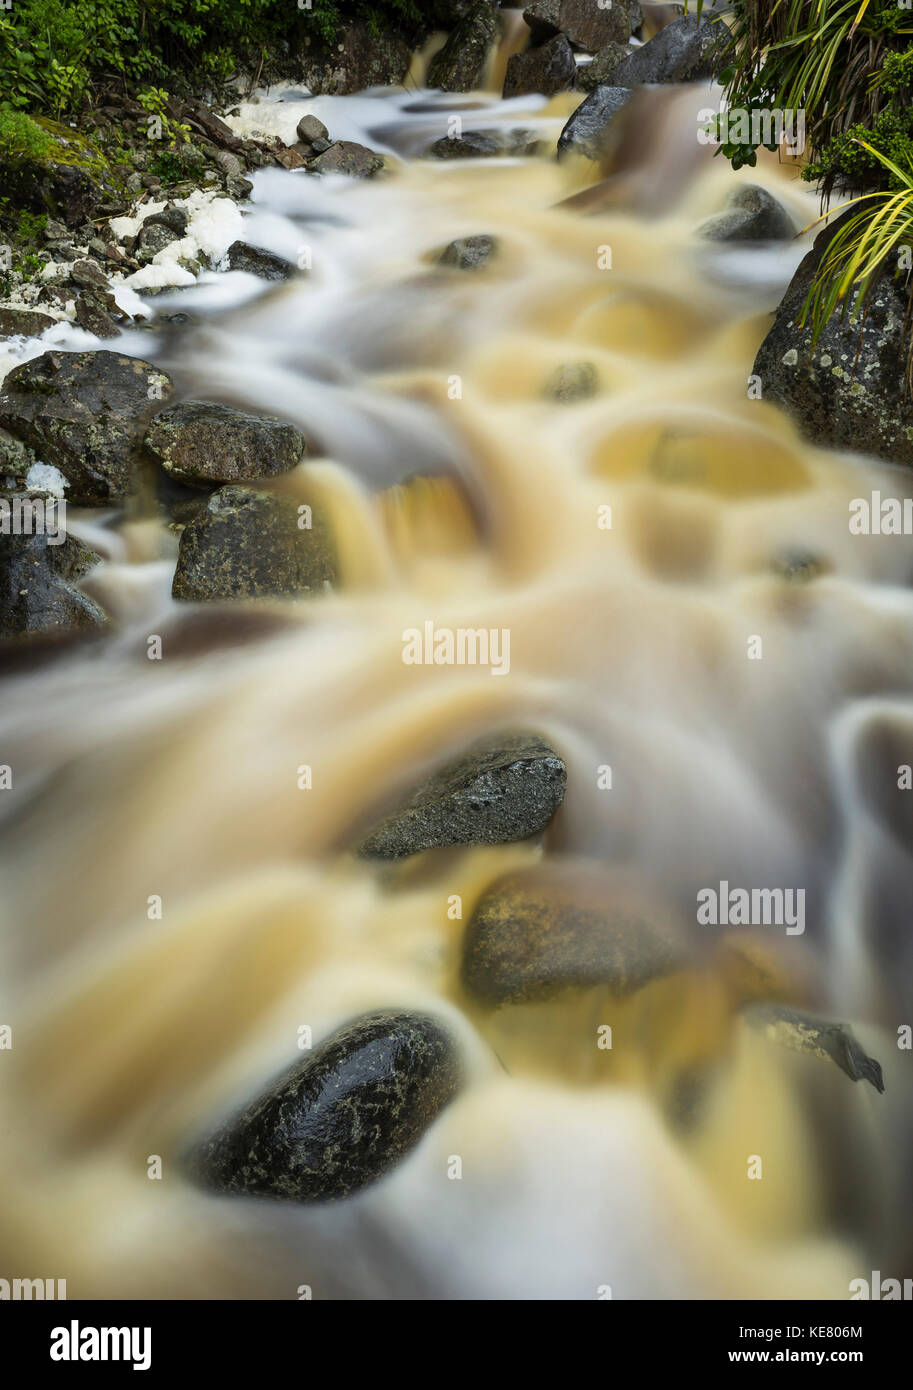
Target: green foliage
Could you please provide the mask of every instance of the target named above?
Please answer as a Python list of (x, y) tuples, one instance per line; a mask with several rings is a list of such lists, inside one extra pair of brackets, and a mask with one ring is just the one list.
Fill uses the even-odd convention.
[(0, 160), (3, 164), (15, 166), (46, 156), (54, 147), (54, 142), (47, 133), (26, 114), (9, 106), (0, 106)]

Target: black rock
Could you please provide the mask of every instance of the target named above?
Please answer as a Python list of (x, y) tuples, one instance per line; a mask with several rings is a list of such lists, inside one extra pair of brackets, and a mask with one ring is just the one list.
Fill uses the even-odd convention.
[(293, 425), (275, 418), (256, 415), (221, 403), (202, 401), (185, 401), (165, 409), (156, 416), (144, 440), (147, 451), (172, 476), (189, 483), (227, 483), (272, 477), (288, 472), (298, 464), (305, 452), (305, 440)]
[(730, 193), (725, 210), (704, 222), (698, 229), (698, 235), (705, 239), (718, 242), (739, 241), (761, 242), (792, 239), (797, 230), (789, 215), (779, 202), (765, 188), (749, 183)]
[(426, 86), (452, 92), (469, 92), (481, 87), (488, 55), (494, 44), (498, 30), (497, 10), (486, 0), (481, 0), (460, 21), (451, 33), (444, 46), (434, 57), (428, 67)]
[(68, 503), (80, 505), (105, 505), (125, 499), (133, 489), (142, 438), (150, 418), (172, 392), (169, 376), (147, 362), (101, 349), (90, 353), (48, 352), (12, 370), (0, 387), (0, 426), (32, 447), (40, 459), (59, 468), (69, 482)]
[(446, 246), (438, 257), (438, 264), (462, 270), (475, 270), (485, 265), (497, 251), (497, 240), (489, 235), (480, 234), (475, 236), (455, 240)]
[(557, 150), (559, 157), (573, 152), (595, 161), (603, 159), (609, 150), (609, 127), (614, 119), (632, 97), (630, 88), (611, 86), (599, 86), (581, 104), (571, 116), (562, 131), (558, 141)]
[(550, 95), (569, 89), (574, 85), (576, 74), (576, 64), (571, 46), (564, 34), (558, 34), (540, 47), (510, 56), (507, 65), (503, 93), (505, 98), (532, 93)]
[(150, 215), (144, 219), (143, 228), (158, 226), (162, 227), (174, 233), (177, 238), (185, 235), (188, 223), (188, 214), (183, 208), (176, 207), (167, 207), (156, 213)]
[(57, 321), (53, 318), (39, 311), (2, 307), (0, 311), (0, 339), (20, 335), (28, 337), (38, 336)]
[(467, 131), (462, 134), (442, 137), (429, 146), (427, 153), (430, 157), (441, 159), (462, 159), (494, 157), (504, 154), (504, 147), (497, 136), (482, 131)]
[(462, 971), (464, 985), (472, 996), (492, 1005), (547, 999), (566, 990), (605, 986), (613, 998), (624, 998), (681, 965), (683, 958), (678, 941), (679, 925), (673, 912), (634, 876), (621, 869), (607, 869), (582, 861), (546, 861), (538, 866), (509, 874), (496, 881), (477, 904), (466, 932)]
[(151, 263), (157, 254), (181, 238), (181, 234), (158, 222), (143, 223), (136, 239), (133, 249), (133, 254), (139, 265), (144, 266)]
[[(0, 494), (0, 639), (96, 628), (106, 622), (106, 616), (99, 606), (75, 587), (76, 583), (100, 558), (81, 542), (64, 534), (53, 499), (41, 492), (19, 492), (3, 490)], [(30, 520), (24, 520), (23, 506)]]
[(429, 848), (471, 844), (496, 844), (524, 839), (544, 830), (564, 798), (567, 776), (565, 764), (558, 754), (535, 734), (522, 733), (490, 736), (469, 747), (464, 754), (435, 772), (400, 808), (385, 816), (360, 843), (356, 852), (363, 858), (399, 859)]
[(380, 1011), (362, 1016), (329, 1037), (311, 1055), (293, 1067), (192, 1155), (191, 1165), (206, 1184), (226, 1193), (263, 1196), (290, 1202), (328, 1201), (348, 1197), (383, 1176), (416, 1146), (440, 1112), (455, 1097), (460, 1085), (459, 1059), (453, 1041), (435, 1019), (404, 1012)]
[(312, 591), (321, 592), (336, 579), (335, 553), (327, 530), (315, 516), (309, 529), (301, 525), (301, 515), (294, 500), (245, 487), (229, 486), (212, 493), (204, 510), (183, 529), (172, 591), (174, 598), (193, 601), (297, 596)]
[(384, 157), (355, 141), (340, 140), (333, 143), (327, 150), (308, 161), (307, 168), (309, 173), (323, 174), (340, 173), (352, 178), (372, 178), (384, 169)]
[(78, 323), (86, 331), (98, 337), (107, 339), (119, 336), (120, 330), (113, 320), (105, 303), (98, 297), (86, 291), (76, 301), (75, 310)]
[(70, 277), (74, 284), (82, 288), (108, 290), (109, 286), (107, 278), (93, 259), (79, 259), (72, 264), (70, 270)]
[(610, 42), (626, 43), (631, 36), (635, 19), (639, 17), (639, 5), (630, 6), (626, 0), (616, 0), (609, 6), (601, 8), (591, 0), (538, 0), (523, 12), (527, 25), (531, 28), (533, 42), (537, 44), (546, 41), (558, 33), (563, 33), (575, 49), (594, 54)]
[(844, 218), (822, 231), (797, 270), (776, 313), (775, 322), (760, 348), (752, 372), (760, 378), (763, 400), (782, 406), (796, 419), (802, 431), (818, 445), (842, 448), (903, 464), (913, 464), (913, 404), (906, 386), (907, 341), (903, 330), (910, 302), (905, 274), (894, 275), (889, 267), (874, 285), (865, 310), (853, 323), (837, 314), (831, 317), (812, 351), (810, 322), (803, 327), (798, 322), (822, 255)]
[(336, 42), (328, 45), (318, 44), (299, 48), (297, 56), (300, 67), (300, 78), (312, 95), (325, 94), (345, 95), (359, 92), (372, 87), (397, 85), (405, 82), (412, 60), (412, 47), (401, 35), (377, 22), (376, 12), (369, 21), (351, 23), (339, 32)]
[(624, 58), (632, 51), (631, 47), (617, 43), (610, 43), (600, 50), (589, 64), (579, 65), (577, 73), (577, 86), (582, 90), (589, 92), (600, 86), (611, 85), (610, 79), (615, 70)]
[(299, 121), (296, 130), (298, 140), (307, 145), (312, 145), (318, 140), (328, 141), (329, 132), (326, 126), (314, 115), (308, 114)]
[(724, 26), (688, 15), (663, 28), (651, 39), (622, 60), (606, 78), (612, 85), (632, 87), (642, 84), (658, 84), (679, 83), (711, 79), (723, 64), (728, 32)]
[(283, 258), (265, 250), (238, 240), (231, 244), (227, 253), (229, 268), (233, 270), (240, 270), (270, 281), (286, 280), (295, 273), (295, 267)]

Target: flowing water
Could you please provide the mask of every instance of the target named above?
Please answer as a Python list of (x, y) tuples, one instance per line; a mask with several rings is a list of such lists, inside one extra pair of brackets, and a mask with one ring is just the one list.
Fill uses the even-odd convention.
[[(906, 910), (913, 881), (907, 803), (886, 791), (913, 750), (913, 546), (908, 538), (850, 535), (850, 498), (912, 491), (900, 471), (814, 448), (747, 386), (755, 351), (809, 236), (776, 251), (707, 247), (693, 233), (741, 178), (766, 185), (805, 227), (818, 208), (788, 163), (735, 174), (694, 139), (706, 89), (649, 93), (614, 177), (552, 154), (575, 98), (449, 98), (421, 91), (419, 71), (407, 91), (329, 99), (276, 89), (242, 106), (234, 128), (292, 135), (303, 112), (389, 155), (391, 176), (365, 183), (270, 170), (259, 173), (243, 235), (312, 268), (282, 287), (215, 272), (161, 304), (191, 321), (164, 333), (132, 332), (117, 346), (171, 369), (184, 393), (219, 398), (296, 421), (312, 443), (311, 459), (277, 485), (322, 510), (339, 538), (338, 590), (294, 604), (263, 604), (242, 628), (170, 599), (176, 540), (159, 519), (71, 513), (72, 527), (105, 555), (86, 585), (118, 622), (111, 637), (8, 672), (0, 708), (0, 750), (15, 779), (2, 799), (3, 1021), (14, 1029), (4, 1068), (0, 1216), (4, 1273), (67, 1278), (69, 1297), (313, 1297), (594, 1298), (609, 1285), (615, 1297), (845, 1297), (853, 1276), (910, 1273), (908, 1154), (913, 1108), (897, 1029), (913, 1019)], [(695, 917), (695, 893), (719, 882), (807, 889), (806, 934), (761, 933), (770, 968), (822, 1011), (849, 1022), (885, 1070), (884, 1096), (825, 1061), (781, 1049), (734, 1017), (723, 928), (692, 926), (690, 967), (618, 1005), (599, 993), (491, 1013), (472, 1007), (458, 983), (462, 935), (474, 901), (505, 870), (565, 854), (626, 865)], [(354, 1015), (382, 1005), (438, 1014), (460, 1039), (469, 1081), (415, 1151), (385, 1179), (345, 1203), (295, 1208), (201, 1192), (179, 1164), (185, 1145), (294, 1060), (302, 1024), (320, 1038)], [(568, 762), (568, 795), (542, 843), (440, 851), (383, 871), (348, 850), (378, 808), (480, 732), (508, 726), (538, 729)], [(511, 669), (403, 664), (403, 632), (425, 625), (509, 630)], [(456, 111), (467, 125), (536, 130), (538, 157), (438, 162), (418, 157)], [(494, 235), (499, 254), (475, 274), (438, 267), (433, 254), (455, 236)], [(596, 372), (597, 394), (569, 403), (545, 389), (556, 372), (579, 363)], [(594, 1043), (602, 1023), (624, 1041), (603, 1052)], [(680, 1118), (683, 1077), (694, 1081), (689, 1121)], [(746, 1179), (750, 1156), (763, 1156), (763, 1181)], [(163, 660), (146, 659), (149, 635), (162, 636)], [(149, 1156), (162, 1156), (162, 1180), (147, 1177)]]

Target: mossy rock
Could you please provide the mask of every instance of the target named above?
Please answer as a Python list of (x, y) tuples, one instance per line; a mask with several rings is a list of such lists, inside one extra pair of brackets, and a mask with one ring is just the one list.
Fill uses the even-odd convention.
[(23, 158), (0, 158), (0, 181), (4, 186), (4, 192), (18, 206), (37, 212), (46, 212), (63, 220), (69, 228), (85, 223), (95, 203), (118, 189), (118, 181), (104, 155), (95, 144), (78, 131), (45, 117), (32, 117), (36, 126), (50, 138), (45, 150), (31, 152)]

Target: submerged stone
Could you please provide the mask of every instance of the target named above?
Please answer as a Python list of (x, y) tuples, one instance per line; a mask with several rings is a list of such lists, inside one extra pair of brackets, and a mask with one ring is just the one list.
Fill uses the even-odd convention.
[(457, 845), (499, 844), (523, 839), (544, 830), (564, 798), (567, 776), (566, 766), (560, 756), (535, 733), (507, 733), (483, 738), (429, 777), (400, 808), (385, 816), (361, 842), (356, 852), (363, 858), (399, 859), (429, 848)]
[(439, 255), (438, 264), (462, 270), (474, 270), (486, 264), (497, 251), (497, 240), (489, 235), (481, 234), (471, 237), (458, 239), (448, 244)]
[(152, 364), (111, 351), (79, 352), (50, 351), (17, 367), (7, 375), (0, 390), (0, 426), (30, 445), (41, 460), (60, 469), (69, 482), (68, 503), (91, 506), (123, 501), (133, 492), (143, 436), (150, 418), (172, 392), (170, 378)]
[(721, 242), (738, 241), (760, 242), (792, 239), (797, 230), (789, 215), (779, 202), (763, 187), (751, 184), (737, 189), (728, 197), (726, 210), (705, 221), (698, 229), (698, 235), (704, 239)]
[(808, 1053), (823, 1059), (831, 1059), (854, 1081), (865, 1079), (882, 1094), (885, 1090), (881, 1065), (864, 1051), (849, 1025), (815, 1017), (782, 1005), (768, 1004), (753, 1004), (744, 1011), (744, 1016), (751, 1026), (761, 1031), (771, 1041), (795, 1051)]
[(676, 916), (637, 876), (618, 868), (607, 868), (584, 861), (557, 860), (503, 876), (488, 889), (475, 908), (465, 936), (462, 975), (467, 992), (491, 1005), (547, 999), (566, 990), (605, 986), (614, 998), (624, 998), (682, 964)]
[(168, 473), (184, 482), (223, 483), (252, 480), (280, 475), (296, 467), (305, 452), (305, 439), (294, 426), (273, 417), (264, 417), (217, 402), (187, 401), (165, 409), (154, 420), (143, 442), (151, 455)]
[(229, 486), (212, 493), (203, 511), (191, 519), (182, 532), (172, 591), (174, 598), (195, 601), (273, 597), (292, 597), (324, 589), (336, 580), (335, 552), (326, 528), (314, 517), (310, 529), (300, 526), (301, 516), (294, 500), (246, 487)]
[(405, 1012), (380, 1011), (362, 1016), (330, 1036), (307, 1059), (297, 1064), (199, 1149), (191, 1162), (203, 1181), (220, 1191), (297, 1202), (325, 1201), (348, 1197), (384, 1175), (415, 1147), (441, 1111), (456, 1096), (461, 1078), (456, 1046), (442, 1026), (432, 1018)]

